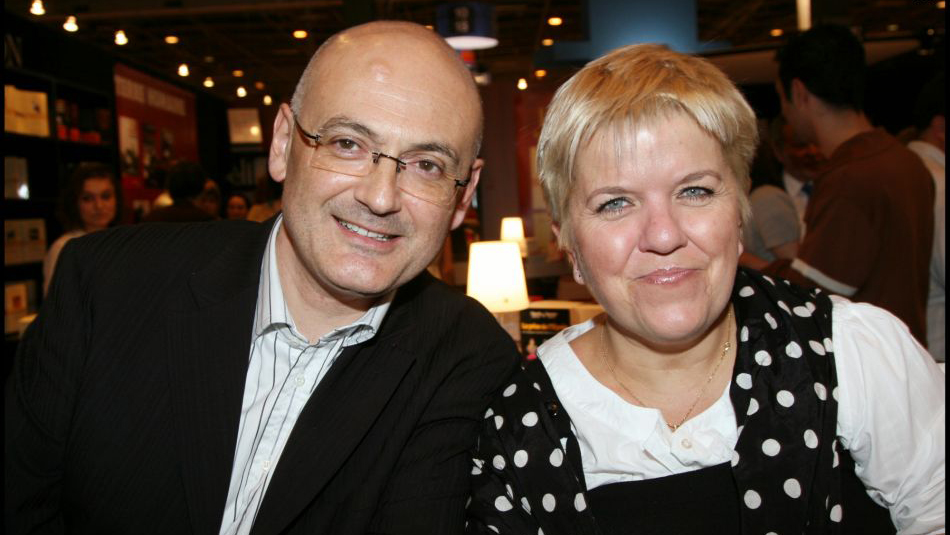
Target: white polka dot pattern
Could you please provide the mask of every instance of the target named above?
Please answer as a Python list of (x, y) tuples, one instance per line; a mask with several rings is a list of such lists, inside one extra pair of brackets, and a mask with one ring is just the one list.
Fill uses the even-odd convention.
[(797, 479), (793, 478), (790, 478), (785, 481), (783, 485), (783, 489), (788, 496), (792, 498), (799, 498), (801, 495), (801, 486)]
[(501, 455), (497, 455), (492, 459), (492, 464), (498, 471), (504, 470), (506, 463), (504, 457)]
[(761, 497), (756, 491), (752, 490), (748, 490), (744, 495), (743, 500), (746, 506), (750, 509), (756, 509), (761, 506), (762, 502)]
[(561, 449), (555, 448), (551, 453), (549, 457), (549, 461), (552, 466), (557, 467), (561, 466), (563, 459), (563, 453)]
[(580, 512), (584, 511), (587, 507), (586, 501), (584, 497), (583, 493), (577, 493), (574, 500), (574, 506), (577, 511)]
[(512, 509), (512, 505), (508, 498), (504, 496), (498, 496), (495, 501), (495, 506), (498, 511), (503, 512), (508, 511)]
[(555, 498), (552, 494), (548, 493), (542, 497), (542, 506), (546, 512), (553, 512), (556, 506), (556, 502)]
[(782, 406), (787, 408), (792, 406), (795, 401), (794, 395), (787, 390), (780, 390), (776, 395), (776, 399), (778, 403)]
[(514, 465), (519, 468), (523, 467), (527, 464), (528, 460), (528, 453), (523, 449), (517, 451), (514, 455)]
[(762, 366), (767, 366), (771, 365), (772, 361), (771, 355), (767, 351), (763, 350), (760, 350), (755, 353), (754, 357), (757, 363)]
[(841, 522), (843, 514), (841, 505), (835, 505), (830, 509), (829, 517), (832, 521), (837, 523)]
[(755, 398), (751, 398), (747, 412), (747, 415), (752, 415), (756, 413), (759, 409), (759, 404)]
[(765, 313), (764, 317), (765, 319), (773, 330), (778, 328), (778, 324), (776, 320), (774, 319), (770, 313)]
[(774, 439), (770, 439), (765, 440), (762, 444), (762, 449), (763, 453), (771, 457), (778, 455), (781, 449), (779, 442)]
[(736, 378), (736, 384), (740, 387), (746, 390), (751, 389), (752, 385), (752, 379), (750, 374), (746, 373), (740, 373)]
[(522, 419), (522, 424), (527, 427), (532, 427), (537, 424), (538, 420), (538, 416), (536, 412), (532, 411), (525, 414)]
[(524, 510), (529, 514), (531, 513), (531, 509), (530, 504), (526, 497), (522, 497), (521, 500), (521, 505)]
[(788, 356), (792, 358), (800, 358), (803, 354), (801, 346), (796, 342), (792, 341), (787, 345), (785, 349)]
[(804, 440), (805, 444), (808, 448), (813, 449), (818, 446), (819, 442), (817, 435), (813, 430), (809, 429), (804, 432)]
[(505, 397), (509, 397), (513, 395), (517, 390), (517, 385), (515, 384), (510, 384), (503, 392), (503, 396)]
[(827, 398), (827, 391), (826, 387), (822, 384), (817, 381), (814, 385), (814, 389), (817, 396), (820, 400), (825, 401)]
[(755, 294), (755, 293), (752, 287), (748, 286), (744, 286), (739, 292), (739, 296), (744, 297), (749, 297)]

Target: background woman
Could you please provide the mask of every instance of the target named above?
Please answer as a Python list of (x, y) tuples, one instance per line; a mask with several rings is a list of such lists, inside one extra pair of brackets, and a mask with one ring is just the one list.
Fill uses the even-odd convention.
[(247, 198), (243, 193), (235, 192), (228, 197), (225, 209), (226, 209), (226, 218), (229, 219), (246, 220), (250, 206)]
[(43, 263), (43, 292), (46, 296), (58, 257), (64, 245), (70, 240), (90, 232), (105, 229), (115, 221), (119, 204), (117, 198), (119, 186), (110, 166), (99, 163), (84, 162), (77, 165), (61, 195), (59, 210), (59, 215), (66, 232), (51, 244)]
[(654, 45), (632, 45), (590, 63), (558, 90), (549, 108), (539, 143), (539, 170), (559, 241), (572, 261), (575, 280), (587, 286), (607, 313), (565, 330), (541, 346), (535, 359), (502, 391), (488, 411), (474, 457), (469, 532), (526, 534), (857, 533), (893, 532), (892, 521), (902, 533), (930, 533), (944, 529), (944, 376), (899, 320), (882, 310), (737, 269), (743, 227), (748, 219), (748, 168), (757, 142), (754, 113), (731, 82), (710, 63)]

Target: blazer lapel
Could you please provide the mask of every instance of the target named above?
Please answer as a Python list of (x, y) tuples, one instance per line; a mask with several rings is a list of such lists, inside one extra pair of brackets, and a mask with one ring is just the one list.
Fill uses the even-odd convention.
[(399, 346), (412, 347), (412, 342), (406, 340), (410, 327), (408, 306), (399, 307), (395, 300), (376, 337), (363, 344), (346, 348), (311, 397), (300, 416), (284, 449), (252, 530), (253, 535), (278, 534), (313, 501), (365, 435), (415, 361), (415, 355)]
[(196, 533), (217, 533), (220, 528), (229, 485), (241, 409), (263, 251), (269, 231), (269, 225), (251, 239), (237, 240), (202, 271), (192, 274), (189, 281), (190, 299), (196, 306), (170, 313), (167, 319), (168, 365), (175, 431), (175, 442), (180, 454), (186, 500)]

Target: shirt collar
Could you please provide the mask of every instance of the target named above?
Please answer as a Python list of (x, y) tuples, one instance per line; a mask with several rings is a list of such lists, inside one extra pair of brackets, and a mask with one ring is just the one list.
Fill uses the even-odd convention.
[(783, 182), (786, 190), (790, 196), (794, 197), (799, 194), (803, 187), (805, 183), (801, 181), (786, 171), (783, 171)]
[[(285, 331), (294, 338), (298, 338), (306, 344), (306, 339), (298, 330), (285, 300), (277, 266), (276, 247), (276, 239), (282, 227), (282, 213), (276, 219), (267, 242), (262, 263), (253, 333), (256, 338), (273, 329)], [(320, 340), (327, 340), (344, 336), (344, 347), (370, 340), (377, 332), (389, 308), (395, 293), (395, 289), (384, 296), (362, 316), (351, 324), (335, 329), (323, 336)]]
[(917, 140), (909, 142), (908, 147), (915, 152), (920, 155), (930, 159), (937, 163), (942, 167), (945, 167), (945, 154), (937, 147), (929, 143), (922, 141)]

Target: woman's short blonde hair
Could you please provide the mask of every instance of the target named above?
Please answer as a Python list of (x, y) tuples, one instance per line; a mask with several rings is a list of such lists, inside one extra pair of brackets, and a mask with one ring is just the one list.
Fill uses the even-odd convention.
[(750, 211), (748, 201), (749, 167), (757, 145), (758, 135), (755, 114), (736, 87), (725, 74), (704, 59), (676, 52), (658, 44), (637, 44), (619, 48), (589, 63), (558, 89), (548, 109), (540, 137), (537, 156), (540, 179), (553, 221), (561, 227), (560, 243), (563, 248), (572, 242), (567, 208), (575, 180), (574, 166), (579, 150), (587, 145), (596, 134), (619, 126), (634, 127), (663, 119), (674, 113), (684, 113), (718, 141), (725, 159), (738, 181), (741, 216), (744, 224), (748, 221)]

